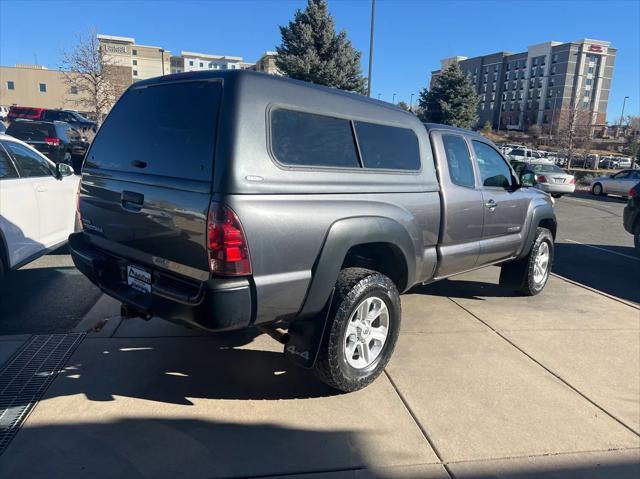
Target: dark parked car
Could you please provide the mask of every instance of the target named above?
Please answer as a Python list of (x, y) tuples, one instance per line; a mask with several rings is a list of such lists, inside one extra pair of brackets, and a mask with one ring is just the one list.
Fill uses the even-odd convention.
[(85, 138), (68, 124), (64, 122), (30, 121), (21, 120), (12, 122), (6, 133), (29, 144), (56, 163), (62, 162), (70, 165), (79, 173), (82, 165), (82, 161), (89, 145)]
[(420, 122), (416, 116), (395, 106), (358, 95), (285, 78), (242, 70), (223, 72), (189, 72), (136, 82), (123, 94), (99, 130), (86, 157), (79, 194), (78, 215), (84, 230), (70, 236), (70, 251), (77, 268), (105, 292), (123, 303), (123, 316), (154, 316), (215, 331), (258, 327), (283, 342), (286, 357), (315, 371), (320, 379), (343, 392), (364, 388), (381, 373), (393, 353), (401, 324), (400, 292), (486, 265), (501, 264), (500, 284), (526, 295), (540, 294), (547, 282), (553, 259), (556, 222), (552, 198), (533, 187), (535, 174), (526, 170), (518, 177), (492, 142), (472, 131)]
[(81, 131), (86, 130), (96, 130), (96, 122), (93, 121), (86, 118), (77, 112), (70, 110), (45, 110), (42, 115), (41, 119), (48, 121), (62, 121), (67, 123), (77, 130)]
[(640, 182), (628, 191), (628, 201), (623, 212), (623, 223), (625, 230), (634, 236), (634, 244), (637, 252), (640, 254)]

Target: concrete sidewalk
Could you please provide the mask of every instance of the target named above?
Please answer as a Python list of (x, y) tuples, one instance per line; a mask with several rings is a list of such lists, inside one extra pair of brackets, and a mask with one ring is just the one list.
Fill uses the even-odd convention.
[[(79, 327), (92, 330), (75, 352), (0, 459), (0, 477), (293, 477), (297, 478), (560, 477), (640, 477), (640, 310), (553, 276), (543, 295), (533, 298), (513, 297), (497, 286), (498, 268), (489, 268), (416, 290), (403, 298), (403, 329), (394, 357), (385, 374), (364, 391), (340, 395), (315, 380), (312, 374), (286, 363), (281, 353), (282, 346), (263, 336), (246, 333), (212, 336), (159, 321), (119, 320), (116, 302), (102, 298)], [(5, 347), (18, 348), (19, 340), (0, 341), (0, 361)]]

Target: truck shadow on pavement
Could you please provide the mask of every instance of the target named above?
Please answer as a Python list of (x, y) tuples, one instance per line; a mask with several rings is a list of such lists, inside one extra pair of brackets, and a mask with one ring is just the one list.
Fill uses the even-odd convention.
[(193, 406), (193, 399), (262, 400), (295, 399), (334, 396), (340, 393), (321, 382), (310, 371), (299, 368), (286, 360), (281, 352), (250, 349), (235, 349), (216, 337), (194, 337), (190, 338), (131, 338), (102, 340), (86, 339), (48, 390), (46, 397), (67, 396), (82, 394), (91, 401), (113, 401), (117, 395), (163, 403)]
[(444, 280), (429, 284), (415, 287), (410, 290), (408, 294), (420, 294), (455, 298), (466, 299), (472, 299), (484, 301), (486, 298), (497, 297), (513, 297), (519, 295), (511, 290), (503, 287), (495, 283), (467, 280), (459, 279), (444, 279)]

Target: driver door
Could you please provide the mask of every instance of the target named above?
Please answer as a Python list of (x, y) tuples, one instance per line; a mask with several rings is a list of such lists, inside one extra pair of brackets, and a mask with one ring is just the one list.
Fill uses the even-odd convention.
[(70, 179), (57, 180), (54, 164), (27, 147), (14, 142), (6, 142), (5, 146), (13, 158), (21, 178), (27, 178), (35, 193), (38, 206), (39, 242), (46, 247), (53, 246), (66, 240), (69, 233), (73, 231), (73, 226), (75, 217), (73, 199), (77, 190), (73, 181), (64, 181)]
[(514, 188), (517, 183), (512, 174), (512, 170), (502, 156), (489, 144), (479, 139), (473, 139), (471, 142), (479, 178), (483, 201), (483, 213), (484, 221), (478, 261), (478, 266), (491, 263), (511, 257), (517, 252), (523, 240), (523, 230), (530, 199), (525, 189)]

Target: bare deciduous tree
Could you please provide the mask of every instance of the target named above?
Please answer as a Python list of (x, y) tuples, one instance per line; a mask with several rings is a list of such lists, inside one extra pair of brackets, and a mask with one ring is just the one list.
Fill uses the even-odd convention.
[(73, 92), (74, 96), (68, 100), (81, 110), (95, 114), (97, 123), (101, 123), (119, 95), (120, 91), (115, 72), (116, 66), (111, 55), (98, 39), (94, 30), (79, 37), (78, 43), (69, 50), (63, 52), (62, 57), (61, 67), (68, 92)]
[(592, 139), (591, 134), (592, 123), (591, 118), (592, 114), (588, 109), (584, 108), (576, 101), (571, 104), (568, 108), (561, 110), (557, 120), (556, 131), (554, 138), (556, 146), (565, 154), (569, 162), (567, 167), (571, 167), (571, 162), (579, 148), (584, 148), (589, 151)]

